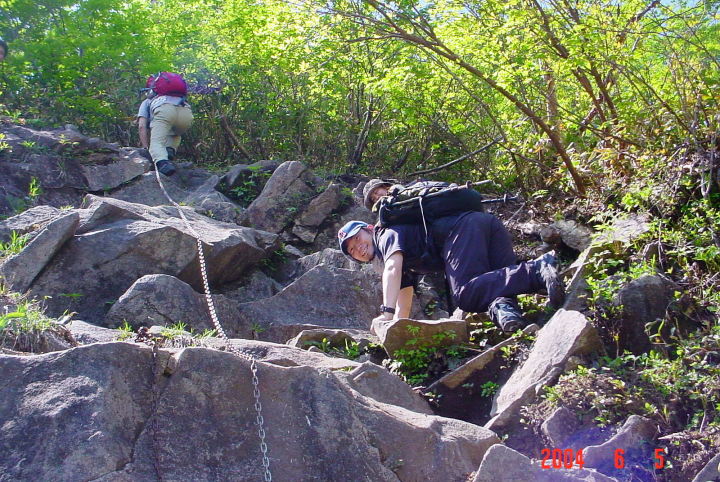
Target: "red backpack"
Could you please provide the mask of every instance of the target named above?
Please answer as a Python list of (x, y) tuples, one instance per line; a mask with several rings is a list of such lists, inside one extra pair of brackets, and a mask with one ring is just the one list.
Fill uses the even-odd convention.
[(187, 95), (187, 85), (181, 74), (169, 72), (159, 72), (158, 74), (149, 76), (145, 87), (152, 89), (157, 95), (168, 95), (180, 97), (183, 97)]

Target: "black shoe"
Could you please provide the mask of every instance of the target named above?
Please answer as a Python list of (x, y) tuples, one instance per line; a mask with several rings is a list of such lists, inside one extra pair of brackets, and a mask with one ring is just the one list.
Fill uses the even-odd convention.
[(175, 158), (176, 151), (175, 148), (170, 147), (166, 147), (166, 150), (168, 155), (168, 159), (169, 161), (173, 161)]
[(175, 166), (168, 160), (161, 160), (156, 163), (156, 167), (158, 171), (162, 174), (166, 176), (172, 176), (176, 171)]
[(490, 305), (488, 309), (488, 313), (492, 321), (496, 323), (504, 332), (512, 333), (527, 326), (527, 323), (523, 317), (518, 305), (516, 301), (510, 298), (503, 298), (501, 297), (494, 300)]
[(565, 300), (565, 287), (558, 275), (557, 268), (557, 261), (554, 251), (550, 251), (535, 260), (537, 274), (541, 283), (546, 289), (549, 300), (549, 304), (555, 309), (561, 308)]

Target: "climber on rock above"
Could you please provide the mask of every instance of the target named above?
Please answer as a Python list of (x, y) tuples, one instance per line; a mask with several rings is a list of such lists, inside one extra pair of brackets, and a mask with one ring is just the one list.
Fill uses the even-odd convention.
[(172, 163), (181, 140), (181, 136), (189, 129), (193, 119), (192, 112), (189, 105), (186, 101), (187, 86), (181, 75), (168, 72), (162, 72), (148, 78), (146, 85), (147, 98), (140, 105), (137, 117), (140, 141), (143, 148), (148, 149), (158, 171), (165, 175), (170, 176), (175, 173), (175, 167)]
[(363, 204), (367, 209), (372, 211), (372, 209), (375, 204), (380, 198), (388, 195), (389, 191), (393, 184), (392, 182), (380, 179), (372, 179), (366, 183), (363, 189)]
[(350, 221), (339, 230), (338, 237), (341, 251), (358, 262), (382, 262), (383, 303), (380, 308), (381, 315), (374, 320), (389, 320), (393, 318), (407, 318), (410, 312), (414, 290), (418, 275), (444, 272), (448, 280), (453, 302), (464, 311), (478, 313), (488, 311), (491, 318), (503, 331), (513, 332), (527, 325), (515, 300), (516, 295), (534, 293), (547, 290), (550, 305), (558, 309), (564, 301), (565, 289), (558, 277), (555, 254), (550, 252), (535, 260), (517, 263), (509, 234), (498, 218), (488, 213), (471, 211), (435, 219), (429, 227), (429, 237), (421, 224), (400, 224), (381, 228), (359, 221)]

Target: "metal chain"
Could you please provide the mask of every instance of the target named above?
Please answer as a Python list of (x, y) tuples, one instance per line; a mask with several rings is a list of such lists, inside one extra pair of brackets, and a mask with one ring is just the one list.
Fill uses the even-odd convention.
[(260, 399), (259, 380), (257, 375), (258, 369), (256, 357), (242, 351), (230, 344), (229, 340), (219, 320), (211, 293), (208, 278), (203, 246), (200, 237), (190, 224), (179, 205), (170, 197), (163, 184), (159, 173), (156, 168), (155, 173), (159, 186), (170, 203), (176, 207), (185, 225), (193, 235), (196, 241), (205, 297), (211, 319), (219, 336), (226, 342), (227, 350), (235, 355), (251, 362), (250, 370), (252, 374), (253, 394), (255, 400), (256, 422), (258, 429), (257, 433), (260, 439), (260, 449), (262, 456), (263, 475), (266, 482), (272, 482), (272, 477), (268, 455), (268, 447), (266, 441), (266, 433), (264, 427), (264, 419), (262, 413), (262, 405)]

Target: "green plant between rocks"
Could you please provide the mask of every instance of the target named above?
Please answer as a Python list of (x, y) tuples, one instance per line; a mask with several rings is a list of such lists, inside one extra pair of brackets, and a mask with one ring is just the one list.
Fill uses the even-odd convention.
[(395, 351), (392, 359), (387, 359), (384, 363), (391, 372), (397, 374), (408, 384), (414, 386), (422, 385), (432, 378), (449, 368), (456, 368), (467, 355), (467, 348), (456, 344), (448, 345), (448, 340), (456, 339), (456, 333), (449, 331), (442, 332), (431, 336), (429, 340), (421, 340), (417, 337), (420, 332), (420, 327), (409, 325), (406, 330), (414, 337), (405, 342), (405, 347)]
[(344, 345), (340, 347), (333, 345), (328, 338), (324, 337), (321, 341), (311, 341), (305, 342), (305, 347), (315, 346), (323, 352), (329, 355), (344, 358), (351, 360), (355, 360), (366, 351), (371, 345), (361, 348), (360, 342), (354, 340), (344, 339)]
[(20, 253), (25, 247), (28, 244), (30, 237), (28, 234), (19, 234), (13, 230), (10, 235), (10, 240), (6, 243), (0, 243), (0, 257), (4, 257), (14, 255)]
[(0, 315), (0, 345), (13, 349), (17, 348), (21, 351), (33, 351), (40, 341), (40, 337), (47, 331), (52, 329), (55, 325), (53, 319), (45, 315), (41, 303), (36, 300), (28, 300), (19, 295), (12, 294), (16, 304), (14, 310)]
[(133, 328), (127, 320), (123, 320), (123, 322), (117, 329), (121, 332), (117, 336), (117, 341), (124, 341), (132, 338), (136, 334)]

